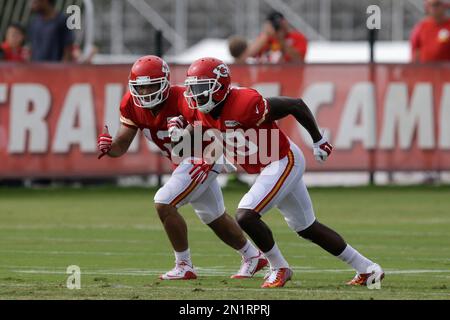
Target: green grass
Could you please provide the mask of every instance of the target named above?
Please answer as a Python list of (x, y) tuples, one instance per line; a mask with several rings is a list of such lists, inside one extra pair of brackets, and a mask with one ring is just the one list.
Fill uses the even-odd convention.
[[(348, 287), (343, 284), (355, 274), (348, 266), (312, 244), (300, 238), (288, 228), (280, 214), (274, 209), (263, 218), (272, 229), (279, 246), (294, 270), (294, 278), (285, 288), (272, 290), (260, 289), (263, 273), (246, 280), (233, 280), (228, 277), (239, 268), (240, 258), (234, 251), (219, 241), (207, 226), (203, 226), (188, 205), (181, 210), (188, 223), (190, 247), (194, 263), (199, 270), (199, 279), (192, 281), (159, 281), (156, 276), (173, 267), (172, 250), (153, 207), (154, 189), (104, 187), (100, 188), (64, 189), (0, 189), (0, 299), (450, 299), (450, 187), (325, 188), (310, 189), (318, 219), (341, 233), (348, 242), (362, 253), (381, 264), (387, 272), (381, 290), (370, 290), (364, 287)], [(81, 269), (81, 290), (66, 289), (66, 267), (77, 264)], [(233, 188), (224, 190), (227, 210), (232, 215), (246, 188)]]

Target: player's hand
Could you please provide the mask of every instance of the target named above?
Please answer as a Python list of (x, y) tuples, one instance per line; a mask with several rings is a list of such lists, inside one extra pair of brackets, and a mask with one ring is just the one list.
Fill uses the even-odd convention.
[(101, 133), (98, 138), (98, 143), (97, 145), (98, 149), (101, 153), (98, 155), (98, 159), (102, 158), (104, 156), (111, 150), (112, 144), (112, 136), (109, 134), (108, 127), (105, 125), (103, 129), (102, 135)]
[(182, 115), (175, 117), (169, 119), (167, 123), (168, 132), (172, 142), (179, 142), (183, 132), (183, 130), (187, 123)]
[(321, 163), (325, 162), (331, 153), (333, 148), (333, 146), (329, 143), (325, 137), (321, 137), (323, 138), (317, 142), (313, 144), (313, 150), (314, 156), (317, 161)]
[(191, 163), (193, 166), (191, 170), (189, 172), (190, 175), (192, 180), (197, 182), (202, 183), (208, 178), (209, 173), (212, 169), (214, 164), (209, 164), (207, 163), (203, 160), (200, 161), (192, 159)]

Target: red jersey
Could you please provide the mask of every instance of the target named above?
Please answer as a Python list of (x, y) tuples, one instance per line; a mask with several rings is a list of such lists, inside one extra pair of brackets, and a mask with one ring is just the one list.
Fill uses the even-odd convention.
[(170, 118), (175, 117), (180, 115), (180, 111), (181, 105), (186, 103), (183, 95), (184, 87), (178, 86), (172, 86), (170, 89), (168, 98), (164, 101), (161, 109), (155, 118), (150, 109), (142, 108), (135, 105), (132, 97), (129, 91), (123, 97), (120, 107), (120, 122), (127, 126), (137, 128), (143, 131), (145, 137), (156, 144), (166, 157), (171, 158), (171, 140), (168, 134), (167, 121)]
[[(276, 38), (270, 37), (267, 43), (261, 50), (258, 54), (258, 59), (262, 62), (277, 63), (281, 61), (288, 62), (292, 61), (292, 57), (285, 53), (283, 56), (280, 44)], [(286, 34), (285, 39), (286, 44), (293, 47), (303, 59), (306, 57), (307, 47), (307, 38), (301, 33), (297, 31), (291, 31)]]
[(217, 129), (223, 133), (225, 133), (224, 140), (227, 150), (225, 151), (228, 159), (233, 158), (235, 163), (239, 164), (247, 173), (259, 173), (266, 166), (272, 162), (283, 158), (287, 155), (290, 148), (290, 144), (288, 139), (284, 133), (280, 130), (275, 122), (266, 123), (264, 121), (270, 107), (267, 102), (256, 90), (248, 88), (232, 88), (229, 93), (224, 103), (222, 111), (218, 119), (214, 119), (210, 114), (205, 114), (197, 110), (193, 110), (186, 107), (182, 111), (183, 115), (188, 122), (193, 123), (200, 120), (204, 131), (211, 129)]
[(3, 42), (0, 46), (1, 51), (3, 51), (5, 61), (14, 62), (25, 62), (28, 55), (29, 55), (27, 50), (23, 47), (21, 47), (16, 50), (12, 49), (7, 42)]
[(433, 18), (426, 18), (417, 24), (414, 28), (411, 35), (411, 43), (413, 58), (419, 51), (419, 58), (421, 62), (446, 61), (450, 61), (450, 18), (439, 24)]

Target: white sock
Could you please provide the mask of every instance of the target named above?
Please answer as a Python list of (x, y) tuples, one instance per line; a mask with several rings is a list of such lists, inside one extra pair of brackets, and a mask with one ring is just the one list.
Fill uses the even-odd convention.
[(190, 265), (192, 265), (190, 253), (190, 249), (188, 247), (188, 249), (182, 252), (178, 252), (174, 251), (176, 260), (176, 263), (180, 263), (182, 261), (186, 262)]
[(349, 245), (347, 244), (346, 248), (344, 250), (338, 257), (338, 258), (347, 263), (351, 266), (359, 273), (367, 273), (368, 268), (375, 263), (373, 262), (362, 255), (357, 251)]
[(276, 243), (273, 248), (269, 251), (263, 254), (265, 255), (265, 256), (268, 260), (272, 269), (287, 268), (289, 268), (289, 265), (281, 253)]
[(249, 259), (253, 257), (258, 256), (259, 252), (259, 251), (248, 239), (246, 243), (239, 251), (238, 249), (238, 251), (244, 259)]

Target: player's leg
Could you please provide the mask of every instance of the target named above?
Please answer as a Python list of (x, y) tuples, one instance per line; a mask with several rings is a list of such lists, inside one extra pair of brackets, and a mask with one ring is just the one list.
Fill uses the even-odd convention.
[(177, 208), (172, 206), (169, 204), (155, 203), (158, 214), (173, 248), (175, 257), (175, 268), (160, 276), (160, 279), (165, 280), (184, 280), (195, 279), (196, 275), (191, 258), (190, 251), (188, 246), (187, 227), (183, 217), (178, 212)]
[(175, 252), (185, 252), (188, 248), (187, 227), (186, 223), (184, 219), (179, 213), (177, 208), (169, 204), (155, 203), (155, 207), (169, 239)]
[[(282, 254), (275, 241), (271, 230), (261, 218), (260, 214), (254, 210), (238, 208), (236, 215), (236, 219), (243, 230), (244, 230), (263, 253), (269, 262), (271, 270), (266, 277), (267, 278), (261, 287), (282, 287), (292, 276), (292, 271), (290, 268), (288, 263)], [(273, 285), (268, 285), (269, 282)]]
[(286, 221), (291, 229), (298, 233), (301, 237), (311, 241), (338, 258), (347, 263), (356, 270), (358, 274), (354, 279), (362, 283), (370, 276), (372, 270), (376, 272), (375, 276), (384, 277), (379, 266), (362, 255), (345, 242), (345, 240), (337, 232), (322, 224), (316, 220), (310, 196), (302, 178), (300, 178), (291, 193), (289, 194), (277, 205), (284, 216)]
[(316, 220), (311, 200), (303, 179), (301, 178), (297, 181), (296, 186), (290, 194), (289, 194), (277, 204), (285, 219), (290, 228), (297, 232), (300, 236), (315, 243), (333, 255), (339, 255), (344, 249), (346, 244), (340, 235), (327, 227), (321, 224)]
[[(236, 250), (240, 250), (242, 248), (246, 245), (247, 241), (242, 231), (234, 219), (225, 212), (221, 216), (216, 219), (208, 224), (208, 225), (221, 240), (226, 244)], [(256, 253), (258, 252), (255, 247)]]
[(179, 165), (175, 170), (170, 178), (163, 187), (159, 189), (154, 198), (155, 206), (161, 221), (174, 251), (175, 259), (175, 267), (159, 277), (164, 280), (177, 280), (196, 279), (196, 274), (193, 265), (188, 244), (187, 227), (183, 217), (178, 213), (178, 208), (185, 204), (189, 201), (189, 197), (200, 188), (207, 188), (191, 180), (189, 173), (192, 165), (186, 162)]
[(292, 272), (288, 263), (281, 253), (275, 242), (273, 235), (269, 227), (262, 221), (261, 217), (284, 197), (289, 192), (299, 173), (297, 173), (299, 164), (293, 152), (289, 152), (288, 156), (278, 161), (272, 163), (263, 170), (256, 180), (253, 186), (242, 199), (238, 207), (236, 215), (236, 219), (241, 227), (250, 237), (258, 247), (264, 254), (269, 261), (272, 270), (268, 278), (264, 283), (262, 287), (281, 287), (291, 278)]
[(248, 278), (252, 276), (267, 265), (268, 261), (262, 254), (244, 235), (243, 231), (232, 217), (225, 212), (223, 197), (220, 187), (214, 175), (211, 180), (204, 183), (209, 183), (207, 188), (198, 196), (191, 200), (192, 206), (202, 222), (209, 226), (222, 241), (229, 246), (238, 251), (242, 258), (242, 262), (241, 267), (238, 273), (232, 276), (232, 278)]
[(373, 273), (373, 281), (381, 281), (384, 277), (384, 273), (379, 265), (364, 256), (347, 243), (345, 241), (338, 233), (325, 225), (322, 224), (316, 220), (313, 224), (304, 230), (298, 232), (299, 235), (304, 238), (311, 241), (349, 265), (357, 272), (356, 276), (347, 284), (352, 285), (366, 285), (369, 278)]

